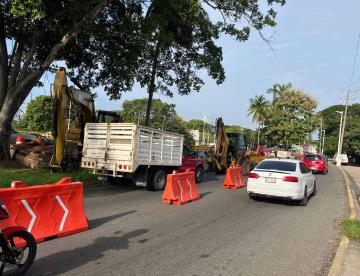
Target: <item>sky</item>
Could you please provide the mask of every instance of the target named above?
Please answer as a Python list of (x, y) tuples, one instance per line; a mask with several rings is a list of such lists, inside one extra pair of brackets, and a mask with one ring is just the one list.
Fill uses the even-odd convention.
[[(217, 117), (222, 116), (226, 125), (235, 124), (252, 128), (256, 127), (247, 113), (250, 98), (258, 94), (264, 94), (270, 101), (273, 97), (265, 91), (275, 83), (292, 83), (294, 87), (301, 89), (314, 96), (319, 102), (318, 110), (337, 104), (344, 103), (345, 93), (348, 87), (354, 59), (357, 41), (360, 31), (360, 18), (358, 14), (360, 7), (360, 0), (344, 0), (340, 1), (330, 0), (288, 0), (284, 7), (277, 7), (277, 27), (266, 30), (266, 34), (273, 35), (272, 50), (260, 37), (257, 32), (253, 31), (248, 41), (241, 43), (223, 35), (217, 42), (223, 49), (223, 64), (226, 74), (226, 81), (219, 87), (209, 76), (204, 76), (205, 84), (200, 91), (184, 96), (176, 95), (172, 98), (157, 94), (153, 97), (176, 105), (177, 113), (186, 120), (205, 118), (209, 122), (214, 123)], [(135, 86), (132, 92), (125, 94), (119, 101), (110, 101), (101, 88), (93, 89), (98, 95), (95, 101), (96, 109), (119, 110), (125, 100), (147, 97), (146, 90)], [(360, 89), (360, 56), (355, 68), (351, 89), (355, 91), (352, 95), (351, 102), (360, 102), (360, 93), (355, 90)], [(38, 95), (49, 94), (48, 82), (53, 82), (54, 75), (47, 73), (44, 88), (34, 88), (26, 102)]]

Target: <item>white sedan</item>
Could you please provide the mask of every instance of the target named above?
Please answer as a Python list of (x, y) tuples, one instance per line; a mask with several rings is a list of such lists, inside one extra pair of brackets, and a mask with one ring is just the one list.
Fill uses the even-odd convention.
[(248, 175), (247, 190), (250, 198), (253, 198), (257, 196), (271, 197), (280, 198), (288, 200), (300, 200), (300, 205), (306, 206), (308, 201), (308, 196), (316, 194), (316, 181), (311, 171), (307, 169), (306, 165), (302, 162), (298, 160), (282, 159), (266, 159), (258, 164)]

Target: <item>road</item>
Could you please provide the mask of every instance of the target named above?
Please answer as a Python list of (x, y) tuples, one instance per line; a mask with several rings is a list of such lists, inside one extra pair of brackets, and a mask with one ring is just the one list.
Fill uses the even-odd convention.
[(318, 194), (310, 200), (307, 207), (302, 207), (295, 204), (270, 199), (254, 201), (248, 198), (245, 188), (235, 191), (222, 189), (223, 176), (207, 175), (205, 182), (199, 184), (200, 200), (181, 206), (168, 205), (161, 203), (161, 193), (137, 189), (131, 186), (99, 186), (87, 188), (85, 202), (90, 227), (89, 231), (40, 244), (38, 248), (38, 256), (28, 275), (214, 275), (322, 275), (326, 272), (337, 245), (337, 221), (346, 214), (346, 203), (341, 174), (335, 167), (331, 167), (328, 176), (317, 175)]

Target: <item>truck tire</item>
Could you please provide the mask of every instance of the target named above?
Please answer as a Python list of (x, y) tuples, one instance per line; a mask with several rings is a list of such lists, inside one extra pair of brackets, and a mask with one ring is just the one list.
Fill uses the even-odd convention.
[(196, 183), (199, 183), (203, 181), (204, 173), (204, 169), (200, 166), (198, 166), (195, 171), (195, 179)]
[(160, 191), (164, 190), (166, 185), (167, 175), (166, 171), (163, 169), (157, 169), (152, 172), (150, 176), (150, 189), (156, 191)]
[(120, 179), (116, 177), (108, 176), (107, 179), (108, 184), (112, 185), (116, 185), (120, 184)]

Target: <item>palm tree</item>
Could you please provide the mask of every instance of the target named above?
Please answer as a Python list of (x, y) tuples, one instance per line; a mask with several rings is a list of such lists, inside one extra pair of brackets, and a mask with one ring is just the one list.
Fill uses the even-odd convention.
[(255, 97), (250, 99), (250, 105), (248, 109), (248, 116), (252, 115), (252, 121), (257, 123), (258, 125), (258, 134), (257, 143), (259, 147), (260, 141), (260, 127), (261, 125), (265, 120), (270, 109), (270, 105), (269, 101), (265, 99), (266, 98), (262, 95), (256, 95)]
[(268, 93), (273, 95), (273, 103), (276, 102), (277, 98), (281, 97), (282, 94), (287, 90), (293, 87), (291, 83), (283, 84), (275, 83), (272, 87), (267, 90), (267, 94)]

